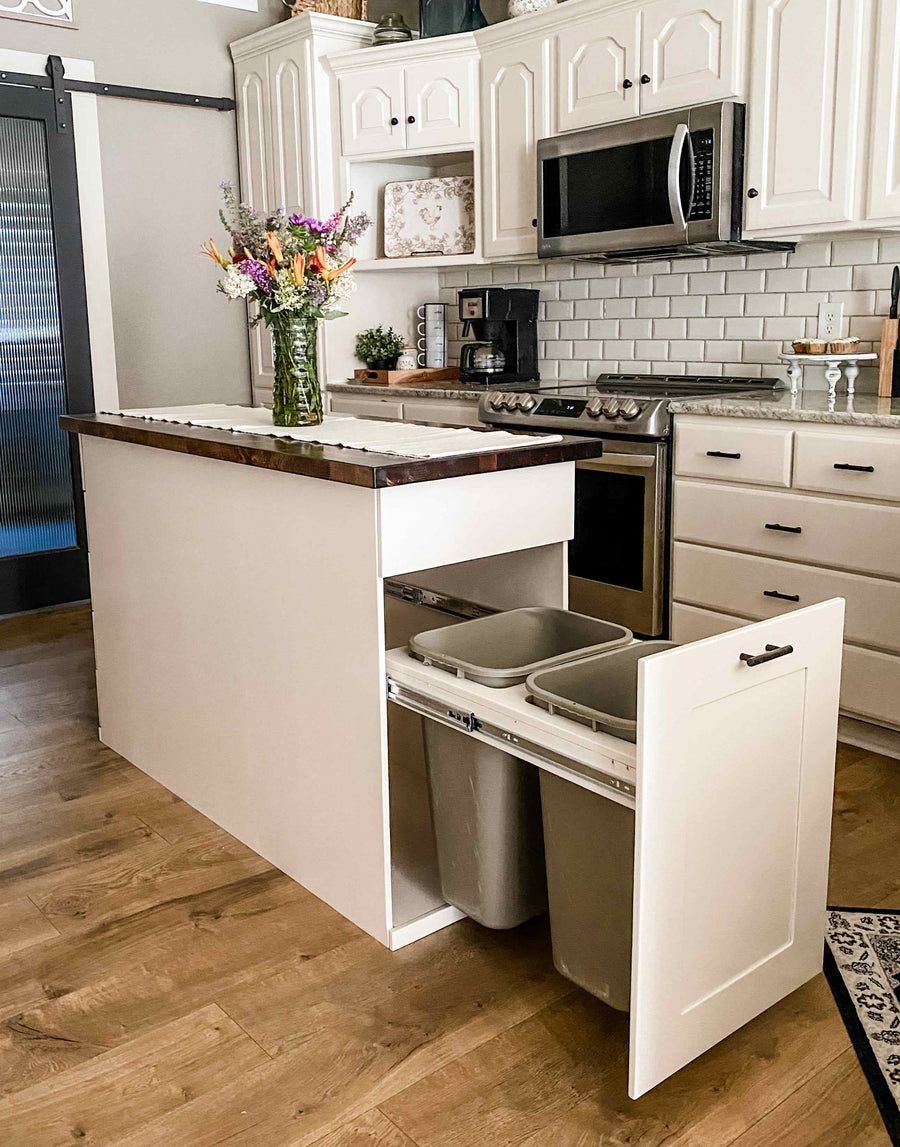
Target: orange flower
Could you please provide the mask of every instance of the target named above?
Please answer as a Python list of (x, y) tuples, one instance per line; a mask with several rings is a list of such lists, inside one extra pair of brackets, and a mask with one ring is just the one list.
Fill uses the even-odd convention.
[(201, 245), (201, 252), (205, 254), (218, 264), (222, 269), (227, 268), (228, 264), (226, 260), (221, 255), (214, 241), (211, 239), (206, 244)]
[(293, 261), (292, 268), (292, 272), (294, 281), (297, 286), (302, 286), (305, 270), (305, 260), (302, 254), (296, 254)]
[(268, 245), (274, 257), (277, 264), (281, 264), (285, 261), (283, 251), (280, 242), (276, 233), (272, 232), (267, 232), (267, 239)]
[(340, 277), (351, 268), (358, 261), (354, 258), (350, 258), (341, 266), (333, 270), (327, 270), (323, 269), (321, 273), (322, 277), (326, 282), (330, 282)]
[(319, 245), (316, 249), (315, 253), (310, 257), (309, 264), (310, 271), (316, 271), (324, 275), (327, 270), (327, 254), (323, 246)]

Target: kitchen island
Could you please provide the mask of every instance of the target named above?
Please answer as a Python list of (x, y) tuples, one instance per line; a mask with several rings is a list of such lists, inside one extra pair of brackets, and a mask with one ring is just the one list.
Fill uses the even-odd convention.
[(566, 543), (573, 533), (574, 462), (600, 454), (596, 440), (568, 438), (489, 452), (437, 458), (409, 458), (116, 415), (63, 417), (63, 428), (81, 437), (102, 741), (219, 824), (384, 944), (398, 948), (459, 918), (460, 913), (436, 899), (431, 848), (418, 820), (428, 816), (422, 775), (404, 746), (410, 731), (397, 728), (389, 766), (384, 649), (447, 619), (400, 615), (397, 608), (415, 608), (384, 593), (386, 580), (397, 578), (499, 607), (566, 604)]

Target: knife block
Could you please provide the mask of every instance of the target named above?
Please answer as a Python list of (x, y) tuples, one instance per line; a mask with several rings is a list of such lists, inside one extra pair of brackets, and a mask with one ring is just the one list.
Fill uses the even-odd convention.
[(900, 320), (887, 318), (883, 321), (880, 350), (879, 378), (878, 395), (882, 397), (891, 397), (893, 382), (895, 375), (895, 364), (900, 353)]

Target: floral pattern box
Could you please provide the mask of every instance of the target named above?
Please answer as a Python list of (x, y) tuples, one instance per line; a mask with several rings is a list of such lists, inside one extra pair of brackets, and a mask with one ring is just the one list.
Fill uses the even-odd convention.
[(384, 195), (384, 254), (388, 259), (424, 255), (471, 254), (475, 248), (474, 178), (470, 176), (454, 176), (390, 183), (386, 185)]

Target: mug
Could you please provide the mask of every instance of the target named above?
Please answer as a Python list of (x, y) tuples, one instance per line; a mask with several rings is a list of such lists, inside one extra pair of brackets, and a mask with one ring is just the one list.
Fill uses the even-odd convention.
[(399, 356), (397, 362), (397, 369), (402, 370), (414, 370), (420, 365), (419, 360), (419, 356), (415, 347), (405, 347)]
[(419, 364), (429, 368), (444, 368), (447, 362), (446, 324), (445, 303), (425, 303), (417, 308), (418, 323), (416, 329), (418, 337), (417, 342)]

